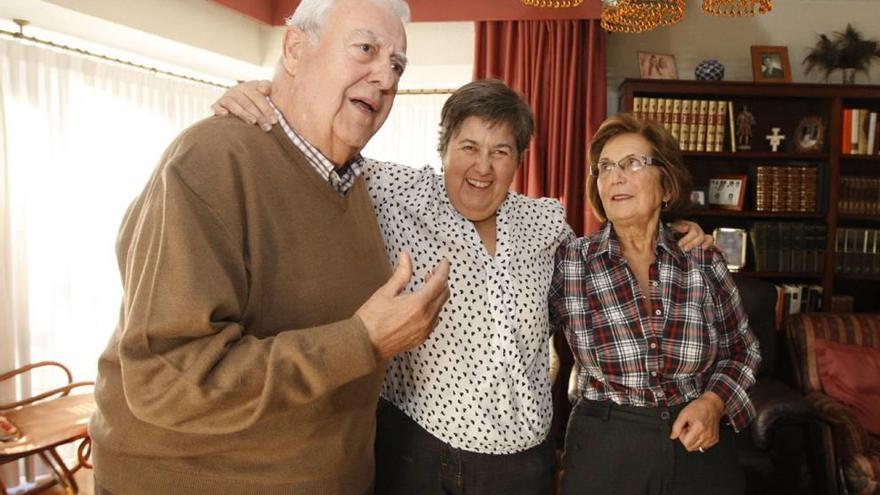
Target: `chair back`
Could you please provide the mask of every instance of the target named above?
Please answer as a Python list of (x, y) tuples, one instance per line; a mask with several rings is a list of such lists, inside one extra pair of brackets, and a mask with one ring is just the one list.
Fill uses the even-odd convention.
[(819, 338), (843, 344), (880, 348), (880, 314), (850, 313), (807, 313), (791, 315), (786, 322), (786, 334), (795, 378), (800, 391), (805, 394), (822, 391), (817, 364), (814, 339)]

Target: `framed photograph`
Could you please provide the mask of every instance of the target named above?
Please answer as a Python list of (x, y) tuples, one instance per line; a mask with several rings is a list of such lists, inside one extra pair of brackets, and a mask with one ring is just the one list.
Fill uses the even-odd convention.
[(678, 75), (674, 55), (670, 54), (664, 54), (638, 51), (638, 56), (640, 77), (644, 79), (678, 79)]
[(755, 82), (791, 82), (791, 72), (787, 47), (783, 46), (751, 46), (751, 54), (753, 73), (753, 78)]
[(698, 208), (708, 208), (707, 196), (707, 192), (706, 188), (695, 188), (691, 190), (690, 196), (691, 202), (693, 207)]
[(825, 127), (820, 117), (816, 116), (811, 116), (801, 119), (795, 131), (794, 142), (796, 149), (800, 152), (814, 152), (822, 150), (824, 142), (824, 135)]
[(710, 179), (708, 191), (708, 204), (721, 209), (736, 210), (743, 210), (746, 187), (747, 175), (722, 175)]
[(737, 271), (745, 267), (746, 261), (747, 233), (744, 229), (736, 228), (717, 228), (713, 231), (713, 235), (717, 248), (723, 253), (727, 268), (731, 271)]

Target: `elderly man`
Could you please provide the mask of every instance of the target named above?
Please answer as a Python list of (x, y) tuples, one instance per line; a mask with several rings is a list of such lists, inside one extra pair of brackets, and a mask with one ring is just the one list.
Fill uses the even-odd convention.
[(410, 258), (402, 253), (397, 270), (390, 274), (379, 229), (360, 173), (363, 161), (358, 153), (387, 117), (405, 64), (407, 5), (401, 0), (304, 0), (291, 18), (270, 97), (282, 125), (267, 134), (232, 117), (206, 119), (183, 132), (167, 149), (149, 183), (127, 212), (118, 240), (118, 256), (125, 287), (119, 324), (100, 360), (96, 397), (99, 409), (91, 422), (97, 492), (121, 494), (314, 494), (362, 494), (371, 491), (376, 406), (386, 360), (425, 341), (447, 296), (448, 262), (441, 262), (415, 293), (402, 294), (413, 272)]

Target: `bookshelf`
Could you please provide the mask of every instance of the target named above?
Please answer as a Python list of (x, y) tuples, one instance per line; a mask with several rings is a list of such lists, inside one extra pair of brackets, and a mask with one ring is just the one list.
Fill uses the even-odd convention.
[[(743, 210), (724, 210), (710, 207), (694, 209), (692, 215), (708, 233), (718, 227), (742, 228), (749, 232), (746, 266), (737, 275), (762, 278), (781, 283), (811, 284), (822, 288), (822, 308), (831, 309), (833, 296), (850, 297), (855, 311), (878, 311), (880, 302), (880, 213), (880, 149), (880, 130), (875, 131), (873, 154), (850, 141), (844, 146), (844, 138), (854, 141), (853, 128), (863, 129), (859, 141), (865, 140), (870, 113), (877, 113), (875, 127), (880, 128), (880, 86), (650, 80), (627, 79), (621, 85), (621, 110), (643, 114), (664, 122), (677, 136), (689, 139), (687, 132), (682, 136), (680, 122), (691, 120), (707, 125), (704, 150), (711, 146), (711, 118), (692, 113), (690, 118), (663, 111), (665, 105), (673, 109), (677, 102), (727, 101), (728, 112), (725, 118), (714, 117), (716, 127), (723, 120), (724, 131), (716, 139), (716, 151), (695, 150), (692, 139), (689, 147), (683, 145), (685, 161), (693, 175), (696, 187), (706, 188), (711, 178), (723, 175), (747, 175)], [(800, 268), (780, 270), (775, 262), (768, 268), (765, 255), (759, 259), (756, 253), (768, 249), (762, 240), (757, 247), (752, 237), (758, 225), (761, 232), (772, 231), (770, 257), (777, 259), (776, 237), (793, 240), (790, 246), (778, 246), (780, 250), (795, 250)], [(794, 143), (799, 125), (808, 117), (817, 117), (823, 126), (821, 146), (804, 152)], [(736, 118), (744, 106), (754, 115), (751, 150), (736, 150)], [(775, 153), (766, 138), (775, 126), (786, 137)], [(767, 184), (775, 186), (773, 197), (777, 202), (792, 195), (801, 195), (801, 204), (789, 199), (789, 206), (772, 206)], [(801, 246), (821, 266), (818, 271), (802, 262)], [(762, 182), (761, 192), (755, 185), (760, 174)], [(653, 112), (647, 112), (651, 99)]]

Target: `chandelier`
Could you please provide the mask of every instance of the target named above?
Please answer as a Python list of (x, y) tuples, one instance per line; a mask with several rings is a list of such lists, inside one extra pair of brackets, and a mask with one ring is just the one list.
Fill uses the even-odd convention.
[(685, 6), (684, 0), (604, 0), (601, 15), (601, 27), (607, 31), (614, 32), (636, 33), (643, 32), (659, 27), (677, 23), (683, 18)]
[(703, 0), (702, 5), (702, 10), (709, 14), (734, 17), (743, 16), (752, 16), (756, 14), (764, 14), (771, 11), (772, 7), (771, 0)]
[[(636, 33), (648, 31), (660, 27), (675, 24), (683, 19), (685, 7), (685, 0), (603, 0), (602, 4), (601, 23), (602, 28), (610, 32)], [(752, 16), (756, 14), (765, 14), (772, 9), (772, 0), (703, 0), (702, 10), (708, 14), (733, 17), (742, 16)]]
[(584, 0), (521, 0), (523, 4), (534, 7), (545, 8), (569, 8), (576, 7), (582, 4)]

